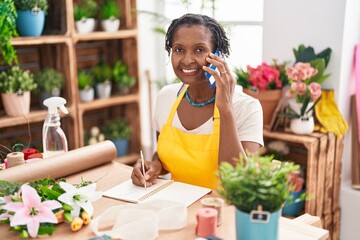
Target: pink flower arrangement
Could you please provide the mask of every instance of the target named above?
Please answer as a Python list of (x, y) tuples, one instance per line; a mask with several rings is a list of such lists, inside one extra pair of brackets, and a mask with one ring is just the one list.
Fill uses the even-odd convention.
[(274, 64), (270, 65), (264, 62), (260, 65), (254, 68), (249, 65), (247, 67), (247, 71), (240, 69), (235, 69), (235, 73), (237, 76), (237, 83), (244, 88), (249, 88), (256, 91), (263, 91), (277, 89), (282, 89), (284, 85), (288, 85), (288, 80), (285, 71), (285, 64), (278, 64), (274, 59)]
[(321, 95), (321, 84), (312, 81), (312, 78), (318, 74), (318, 70), (316, 68), (312, 67), (310, 63), (298, 62), (292, 67), (286, 67), (285, 69), (289, 79), (290, 83), (290, 89), (286, 92), (286, 96), (290, 98), (294, 97), (297, 103), (301, 104), (301, 112), (297, 115), (303, 116), (309, 111), (308, 106), (309, 102), (316, 102)]

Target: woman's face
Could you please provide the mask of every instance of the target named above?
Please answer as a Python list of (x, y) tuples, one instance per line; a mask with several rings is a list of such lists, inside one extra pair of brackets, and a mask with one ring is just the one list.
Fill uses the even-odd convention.
[(189, 26), (183, 26), (178, 29), (175, 33), (173, 37), (173, 41), (171, 59), (173, 68), (176, 75), (183, 83), (188, 84), (201, 83), (206, 81), (205, 71), (201, 68), (209, 63), (204, 59), (209, 56), (209, 53), (213, 51), (213, 47), (212, 34), (206, 27), (199, 25), (193, 25)]

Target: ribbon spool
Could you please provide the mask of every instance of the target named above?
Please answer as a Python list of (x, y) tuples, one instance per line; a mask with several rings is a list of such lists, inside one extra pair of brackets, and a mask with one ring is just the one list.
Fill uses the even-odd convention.
[(217, 210), (218, 212), (217, 222), (217, 226), (221, 225), (223, 221), (223, 209), (222, 211), (224, 204), (224, 200), (220, 198), (212, 197), (206, 197), (208, 198), (203, 198), (201, 201), (202, 206), (206, 208), (213, 208)]
[(24, 153), (20, 152), (14, 152), (7, 154), (7, 167), (10, 168), (16, 166), (21, 165), (25, 163), (24, 158)]
[(206, 237), (212, 235), (216, 235), (217, 225), (217, 220), (218, 212), (216, 209), (212, 208), (200, 208), (196, 215), (197, 223), (197, 225), (195, 231), (196, 235), (202, 237)]

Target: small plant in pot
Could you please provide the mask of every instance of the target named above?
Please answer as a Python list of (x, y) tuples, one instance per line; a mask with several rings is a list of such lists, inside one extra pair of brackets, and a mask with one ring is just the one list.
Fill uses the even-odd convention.
[(12, 116), (27, 115), (30, 111), (30, 97), (31, 99), (30, 91), (34, 90), (38, 86), (34, 81), (33, 74), (28, 70), (23, 70), (18, 66), (13, 66), (6, 71), (3, 71), (0, 75), (0, 89), (2, 101), (7, 115)]
[(95, 30), (96, 22), (95, 18), (97, 14), (98, 5), (96, 1), (94, 0), (82, 0), (79, 4), (74, 3), (74, 16), (76, 28), (79, 34), (86, 34), (94, 31)]
[(45, 21), (45, 16), (47, 12), (48, 8), (48, 0), (14, 0), (17, 11), (18, 16), (16, 20), (17, 30), (21, 36), (40, 36), (43, 32)]
[(89, 102), (93, 100), (94, 98), (94, 89), (93, 87), (94, 83), (93, 76), (88, 71), (84, 70), (80, 70), (78, 73), (78, 83), (79, 91), (80, 101), (85, 102)]
[(219, 175), (221, 183), (221, 187), (218, 191), (226, 200), (230, 204), (236, 206), (236, 232), (238, 240), (249, 239), (253, 239), (274, 240), (278, 239), (278, 225), (281, 214), (281, 210), (286, 200), (288, 199), (290, 183), (288, 179), (288, 174), (294, 172), (300, 167), (290, 162), (285, 162), (273, 161), (273, 156), (265, 156), (249, 155), (245, 161), (241, 156), (235, 167), (228, 163), (222, 163), (219, 168)]
[(92, 70), (92, 74), (94, 78), (96, 91), (97, 98), (98, 98), (102, 99), (109, 98), (111, 94), (112, 84), (111, 79), (112, 81), (112, 70), (110, 66), (108, 64), (104, 63), (100, 63)]
[(131, 88), (136, 84), (136, 80), (135, 77), (131, 76), (128, 75), (128, 70), (127, 65), (120, 60), (118, 60), (115, 64), (113, 70), (113, 79), (121, 95), (122, 94), (127, 94), (129, 93)]
[(119, 19), (121, 15), (120, 9), (116, 1), (114, 0), (105, 0), (101, 6), (100, 8), (100, 12), (101, 24), (103, 30), (109, 32), (113, 32), (118, 31), (120, 24), (120, 19)]
[(40, 106), (44, 108), (43, 101), (46, 99), (53, 96), (60, 96), (60, 92), (63, 86), (64, 79), (62, 73), (52, 68), (45, 68), (35, 74), (34, 79), (38, 86), (37, 91), (39, 92), (39, 96)]
[(127, 154), (128, 150), (129, 140), (131, 132), (131, 127), (128, 121), (124, 119), (117, 119), (109, 122), (102, 128), (102, 132), (104, 133), (106, 139), (113, 141), (116, 147), (117, 151), (117, 157), (122, 156)]

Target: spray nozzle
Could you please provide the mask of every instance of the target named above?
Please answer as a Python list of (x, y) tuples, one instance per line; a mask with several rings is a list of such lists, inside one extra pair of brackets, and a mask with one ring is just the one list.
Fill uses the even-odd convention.
[(43, 104), (48, 107), (48, 110), (49, 114), (55, 114), (59, 111), (57, 109), (59, 108), (64, 114), (68, 114), (68, 111), (65, 106), (66, 102), (66, 101), (64, 98), (60, 97), (51, 97), (45, 100), (44, 100)]

